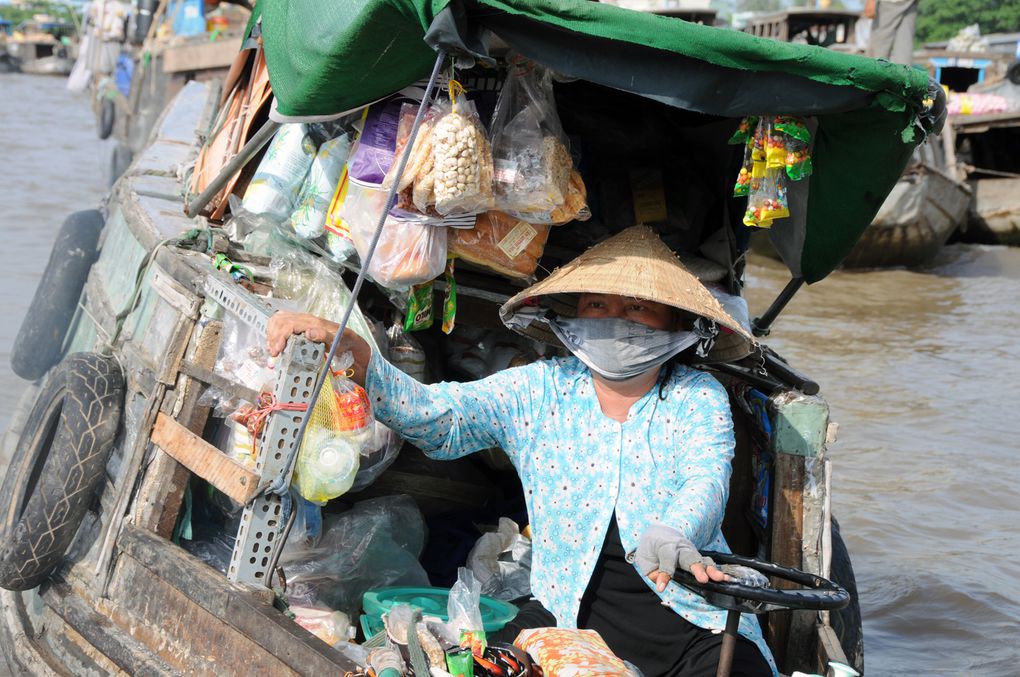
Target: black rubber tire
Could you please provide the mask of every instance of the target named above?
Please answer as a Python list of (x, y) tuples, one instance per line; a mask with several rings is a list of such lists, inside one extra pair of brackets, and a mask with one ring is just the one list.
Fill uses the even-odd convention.
[(60, 360), (64, 340), (89, 272), (98, 256), (98, 242), (104, 223), (102, 214), (97, 210), (87, 210), (74, 213), (68, 216), (58, 233), (47, 265), (14, 343), (11, 353), (11, 365), (14, 372), (22, 378), (32, 381), (39, 379)]
[(105, 140), (112, 134), (115, 120), (115, 105), (112, 99), (104, 97), (99, 104), (99, 114), (97, 122), (97, 132), (99, 139)]
[(133, 152), (129, 147), (122, 143), (118, 142), (115, 146), (111, 154), (109, 184), (111, 188), (129, 167), (133, 159)]
[(1020, 85), (1020, 60), (1015, 60), (1008, 68), (1005, 76), (1013, 85)]
[(850, 595), (850, 602), (848, 606), (830, 613), (830, 622), (850, 663), (862, 676), (864, 673), (864, 651), (862, 619), (857, 586), (848, 550), (842, 538), (837, 520), (832, 518), (832, 557), (830, 575), (830, 580), (847, 590)]
[(60, 564), (105, 477), (105, 466), (118, 432), (123, 403), (124, 381), (119, 365), (112, 359), (91, 353), (77, 353), (69, 356), (55, 368), (43, 386), (26, 422), (0, 491), (0, 587), (12, 590), (28, 590), (41, 584)]

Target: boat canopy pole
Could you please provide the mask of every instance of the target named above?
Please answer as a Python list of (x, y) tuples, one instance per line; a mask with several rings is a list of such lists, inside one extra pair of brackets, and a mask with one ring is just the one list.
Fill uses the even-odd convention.
[[(310, 397), (307, 408), (308, 415), (303, 416), (290, 457), (283, 472), (261, 490), (260, 494), (268, 491), (282, 495), (289, 490), (290, 478), (313, 411), (323, 388), (326, 384), (332, 361), (337, 352), (365, 279), (387, 218), (396, 203), (399, 181), (394, 181), (389, 189), (385, 206), (381, 213), (367, 251), (361, 262), (361, 266), (337, 330)], [(426, 110), (429, 106), (436, 83), (446, 58), (446, 52), (440, 49), (406, 144), (398, 162), (395, 176), (401, 177), (404, 173)], [(273, 557), (269, 567), (270, 578), (276, 570), (276, 564), (289, 536), (298, 509), (292, 506), (291, 512), (280, 538), (274, 549)]]
[(258, 153), (272, 138), (282, 124), (268, 119), (258, 131), (222, 169), (212, 182), (193, 200), (189, 203), (185, 211), (186, 215), (190, 218), (196, 217), (205, 207), (227, 184), (232, 177)]
[(771, 326), (786, 306), (805, 282), (804, 277), (794, 277), (790, 281), (783, 289), (772, 303), (765, 313), (761, 317), (755, 318), (752, 322), (752, 333), (757, 337), (769, 336)]

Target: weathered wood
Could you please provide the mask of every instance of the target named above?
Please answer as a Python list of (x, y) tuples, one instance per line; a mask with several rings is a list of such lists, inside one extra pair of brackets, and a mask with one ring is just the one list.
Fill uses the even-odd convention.
[[(148, 649), (133, 639), (107, 617), (89, 606), (67, 584), (56, 584), (47, 588), (43, 594), (46, 604), (69, 626), (74, 629), (84, 642), (96, 650), (125, 673), (136, 677), (170, 675), (174, 673), (171, 667), (151, 653)], [(62, 634), (70, 634), (65, 628)], [(93, 660), (98, 660), (99, 656), (92, 656)]]
[[(771, 561), (786, 567), (800, 568), (802, 564), (801, 548), (803, 532), (803, 496), (805, 481), (805, 457), (779, 453), (776, 458), (771, 520), (772, 524)], [(770, 612), (768, 627), (769, 642), (780, 669), (786, 668), (792, 611), (788, 611)], [(785, 581), (773, 579), (773, 586), (779, 589), (788, 589), (796, 586)]]
[(817, 668), (821, 671), (825, 670), (830, 662), (837, 662), (850, 665), (850, 661), (847, 658), (842, 648), (840, 641), (832, 627), (824, 624), (819, 624), (816, 626), (817, 652)]
[(230, 380), (216, 373), (211, 369), (186, 361), (181, 364), (180, 372), (202, 382), (206, 383), (223, 392), (235, 395), (241, 399), (253, 403), (258, 400), (259, 392)]
[(151, 439), (158, 447), (223, 493), (235, 501), (243, 505), (248, 503), (256, 494), (259, 482), (259, 476), (231, 458), (173, 419), (160, 412), (153, 428)]
[(163, 52), (163, 71), (169, 73), (204, 70), (215, 68), (224, 68), (231, 65), (240, 49), (241, 45), (241, 38), (222, 38), (214, 42), (198, 43), (190, 43), (177, 47), (166, 48)]
[[(115, 605), (143, 605), (140, 612), (147, 624), (160, 623), (153, 615), (163, 604), (183, 609), (177, 593), (215, 617), (215, 623), (207, 618), (200, 627), (218, 633), (222, 645), (211, 648), (215, 655), (232, 659), (263, 660), (273, 657), (299, 674), (316, 675), (339, 674), (357, 668), (352, 662), (300, 627), (271, 605), (260, 601), (247, 591), (228, 582), (223, 576), (172, 544), (146, 531), (128, 525), (124, 529), (120, 543), (123, 555), (127, 556), (124, 569), (116, 579), (124, 599)], [(182, 642), (201, 641), (199, 628), (168, 628), (161, 630), (157, 627), (156, 632), (176, 632)], [(244, 670), (230, 662), (224, 662), (232, 674), (272, 674), (258, 670)], [(162, 586), (159, 591), (139, 594), (157, 584)], [(142, 575), (132, 561), (152, 574), (147, 577)], [(189, 617), (198, 619), (202, 615), (192, 610)], [(172, 626), (182, 625), (179, 618), (171, 621)], [(172, 588), (173, 595), (168, 595), (166, 588)]]
[[(169, 538), (175, 526), (185, 490), (191, 474), (189, 470), (167, 454), (158, 453), (148, 468), (135, 507), (135, 523), (165, 538)], [(197, 405), (203, 389), (193, 378), (180, 376), (174, 391), (174, 403), (169, 412), (193, 433), (201, 434), (208, 418), (209, 408)], [(222, 322), (210, 321), (192, 341), (187, 363), (206, 368), (211, 368), (217, 356), (222, 332)]]

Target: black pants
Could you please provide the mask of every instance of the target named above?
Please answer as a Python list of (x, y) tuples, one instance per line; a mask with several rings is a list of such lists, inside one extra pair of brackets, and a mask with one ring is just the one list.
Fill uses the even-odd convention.
[[(668, 675), (658, 675), (646, 674), (645, 677), (714, 677), (717, 669), (723, 635), (714, 633), (684, 621), (685, 628), (675, 641), (685, 647), (682, 660)], [(524, 604), (516, 618), (500, 631), (489, 636), (496, 641), (513, 642), (521, 630), (542, 627), (556, 627), (556, 619), (538, 600), (531, 600)], [(731, 677), (759, 677), (772, 675), (771, 669), (756, 645), (743, 637), (737, 637), (731, 671)]]

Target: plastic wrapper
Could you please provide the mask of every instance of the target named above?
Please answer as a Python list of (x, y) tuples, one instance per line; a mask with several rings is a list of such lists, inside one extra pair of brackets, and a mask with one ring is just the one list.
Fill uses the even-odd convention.
[(234, 545), (234, 538), (223, 534), (219, 534), (205, 539), (187, 540), (182, 538), (181, 545), (184, 549), (204, 562), (222, 573), (226, 573), (233, 553)]
[(294, 605), (289, 607), (289, 611), (294, 614), (294, 621), (300, 626), (331, 646), (347, 641), (351, 624), (350, 619), (345, 613), (325, 608)]
[(389, 342), (389, 361), (396, 367), (416, 380), (423, 383), (426, 381), (426, 358), (424, 350), (418, 342), (398, 324), (394, 324), (387, 331)]
[(497, 211), (491, 211), (478, 215), (474, 229), (452, 229), (448, 236), (449, 255), (509, 277), (527, 279), (534, 274), (548, 238), (550, 226), (530, 223)]
[[(388, 217), (382, 231), (376, 249), (367, 269), (369, 276), (379, 284), (390, 289), (405, 290), (413, 286), (433, 279), (444, 272), (447, 256), (447, 228), (401, 221)], [(353, 241), (360, 257), (365, 259), (377, 221), (369, 218), (348, 219)], [(377, 220), (382, 207), (374, 211)]]
[[(231, 313), (226, 313), (223, 322), (223, 332), (214, 369), (215, 373), (252, 390), (259, 392), (274, 383), (276, 376), (274, 368), (275, 360), (269, 356), (265, 346), (265, 338)], [(226, 418), (240, 408), (243, 402), (233, 394), (221, 392), (215, 388), (209, 387), (199, 399), (200, 406), (215, 407), (215, 413), (218, 417)]]
[(393, 163), (402, 104), (408, 100), (404, 97), (396, 96), (369, 106), (366, 110), (362, 119), (361, 130), (356, 144), (352, 150), (348, 164), (350, 177), (361, 182), (378, 185), (384, 180)]
[(517, 212), (512, 210), (508, 213), (535, 224), (563, 225), (572, 221), (586, 221), (590, 219), (592, 214), (587, 202), (587, 189), (580, 173), (575, 170), (571, 170), (565, 203), (548, 212), (531, 212), (527, 213)]
[(522, 535), (517, 524), (506, 517), (500, 518), (498, 530), (482, 535), (468, 555), (467, 565), (481, 584), (482, 594), (499, 599), (509, 601), (529, 596), (531, 592), (530, 583), (531, 561), (531, 541)]
[(626, 675), (630, 674), (626, 664), (612, 652), (598, 633), (593, 630), (588, 630), (561, 628), (536, 628), (521, 631), (514, 643), (531, 655), (534, 660), (542, 666), (544, 674), (548, 677), (562, 677), (579, 675), (606, 676)]
[(451, 588), (448, 600), (447, 609), (448, 617), (447, 626), (456, 634), (468, 631), (483, 631), (483, 625), (480, 608), (481, 592), (481, 585), (469, 568), (460, 567), (458, 571), (458, 579)]
[(752, 568), (740, 565), (726, 564), (719, 567), (721, 571), (732, 577), (733, 582), (746, 586), (763, 588), (770, 587), (769, 579), (762, 573)]
[(268, 215), (280, 221), (287, 220), (293, 211), (306, 176), (309, 171), (317, 151), (316, 145), (305, 124), (283, 124), (270, 145), (247, 188), (242, 201), (242, 207), (251, 214)]
[(765, 175), (758, 180), (752, 177), (752, 185), (748, 200), (748, 204), (743, 220), (744, 225), (751, 227), (770, 228), (775, 220), (788, 217), (790, 213), (789, 209), (786, 184), (786, 175), (782, 168), (766, 169)]
[(437, 118), (431, 138), (432, 143), (435, 208), (440, 215), (481, 213), (493, 207), (492, 185), (493, 181), (492, 152), (482, 124), (478, 117), (474, 104), (463, 96), (457, 96), (464, 91), (455, 80), (450, 82), (451, 101), (449, 109)]
[(494, 193), (497, 210), (513, 212), (522, 216), (529, 213), (548, 213), (564, 204), (567, 199), (572, 162), (567, 143), (556, 109), (550, 72), (536, 64), (517, 58), (512, 65), (498, 102), (492, 125), (494, 176)]
[[(398, 181), (396, 175), (399, 163), (395, 160), (400, 158), (406, 148), (419, 105), (407, 103), (402, 106), (398, 127), (393, 164), (382, 183), (383, 188), (389, 189), (396, 180), (398, 184), (398, 191), (405, 191), (420, 179), (431, 175), (434, 158), (432, 154), (432, 137), (439, 112), (436, 107), (430, 106), (424, 115), (409, 156), (404, 172)], [(422, 209), (429, 203), (426, 199)]]
[(290, 604), (322, 605), (342, 611), (352, 618), (360, 611), (362, 597), (366, 591), (389, 586), (429, 586), (428, 577), (418, 561), (425, 542), (425, 523), (413, 499), (407, 496), (391, 496), (358, 503), (349, 511), (327, 521), (322, 537), (315, 546), (288, 541), (280, 561), (288, 582), (287, 596)]
[(801, 120), (791, 117), (781, 116), (776, 118), (774, 125), (775, 129), (784, 136), (785, 152), (784, 164), (787, 175), (791, 180), (798, 181), (810, 176), (814, 172), (809, 150), (810, 138), (810, 132), (805, 123)]
[(346, 134), (327, 141), (320, 146), (311, 166), (298, 198), (297, 205), (290, 217), (290, 226), (298, 236), (309, 239), (322, 235), (325, 231), (326, 219), (334, 192), (339, 182), (350, 148), (350, 140)]

